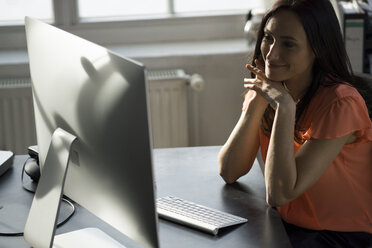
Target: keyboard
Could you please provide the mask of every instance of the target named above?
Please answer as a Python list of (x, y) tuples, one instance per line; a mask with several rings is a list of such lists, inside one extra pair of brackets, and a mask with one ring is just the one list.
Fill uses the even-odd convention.
[(165, 196), (167, 197), (158, 198), (156, 202), (157, 202), (157, 212), (160, 218), (169, 220), (194, 228), (214, 235), (218, 234), (219, 229), (226, 227), (243, 223), (247, 222), (248, 220), (244, 218), (204, 206), (172, 196)]

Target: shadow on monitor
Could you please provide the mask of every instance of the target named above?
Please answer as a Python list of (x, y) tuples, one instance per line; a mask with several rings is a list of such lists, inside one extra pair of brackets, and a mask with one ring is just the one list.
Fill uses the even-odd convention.
[[(102, 47), (52, 26), (26, 16), (25, 22), (30, 69), (32, 81), (37, 137), (42, 174), (25, 229), (25, 239), (31, 246), (40, 247), (45, 244), (50, 246), (53, 242), (55, 231), (54, 215), (57, 215), (61, 192), (115, 228), (144, 246), (151, 248), (158, 247), (157, 218), (154, 197), (151, 144), (149, 129), (145, 68), (140, 63), (117, 55)], [(49, 235), (40, 235), (40, 230), (44, 230)], [(55, 209), (54, 213), (49, 213), (51, 209)]]

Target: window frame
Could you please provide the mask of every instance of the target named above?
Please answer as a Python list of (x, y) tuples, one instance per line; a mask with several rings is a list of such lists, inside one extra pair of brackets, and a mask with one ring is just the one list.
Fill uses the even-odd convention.
[[(52, 0), (55, 21), (53, 25), (99, 44), (104, 45), (132, 44), (162, 42), (179, 42), (230, 39), (240, 39), (244, 38), (244, 27), (248, 10), (223, 12), (219, 13), (179, 14), (174, 14), (173, 8), (173, 4), (169, 5), (171, 14), (143, 17), (124, 17), (120, 19), (107, 20), (103, 21), (98, 19), (86, 20), (79, 21), (77, 0)], [(14, 25), (12, 26), (0, 26), (0, 50), (8, 49), (26, 49), (26, 39), (24, 25)], [(265, 3), (272, 0), (263, 0), (265, 6)]]

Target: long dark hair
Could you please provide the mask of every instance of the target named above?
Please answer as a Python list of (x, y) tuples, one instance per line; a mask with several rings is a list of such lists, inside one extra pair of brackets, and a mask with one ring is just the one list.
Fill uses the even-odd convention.
[[(302, 144), (304, 141), (298, 133), (299, 129), (297, 124), (300, 117), (306, 108), (316, 92), (326, 77), (330, 77), (333, 84), (348, 82), (350, 85), (355, 85), (353, 74), (350, 62), (345, 49), (339, 23), (333, 8), (329, 0), (277, 0), (273, 5), (266, 13), (263, 18), (257, 36), (257, 41), (253, 57), (253, 64), (255, 65), (254, 61), (261, 58), (261, 44), (264, 33), (264, 29), (269, 19), (279, 11), (284, 9), (294, 12), (300, 19), (305, 31), (310, 45), (315, 56), (315, 60), (313, 66), (313, 79), (305, 95), (297, 105), (296, 110), (296, 116), (295, 141)], [(274, 110), (269, 105), (263, 117), (261, 127), (267, 136), (271, 131), (274, 114)]]

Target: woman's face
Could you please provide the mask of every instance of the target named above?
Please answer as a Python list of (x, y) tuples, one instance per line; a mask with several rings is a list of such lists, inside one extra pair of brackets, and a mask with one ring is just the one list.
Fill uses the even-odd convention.
[(315, 57), (310, 46), (304, 29), (297, 15), (291, 11), (287, 10), (280, 10), (269, 19), (264, 30), (264, 36), (261, 45), (261, 51), (265, 65), (265, 73), (268, 78), (274, 81), (290, 81), (305, 82), (311, 79), (312, 67)]

